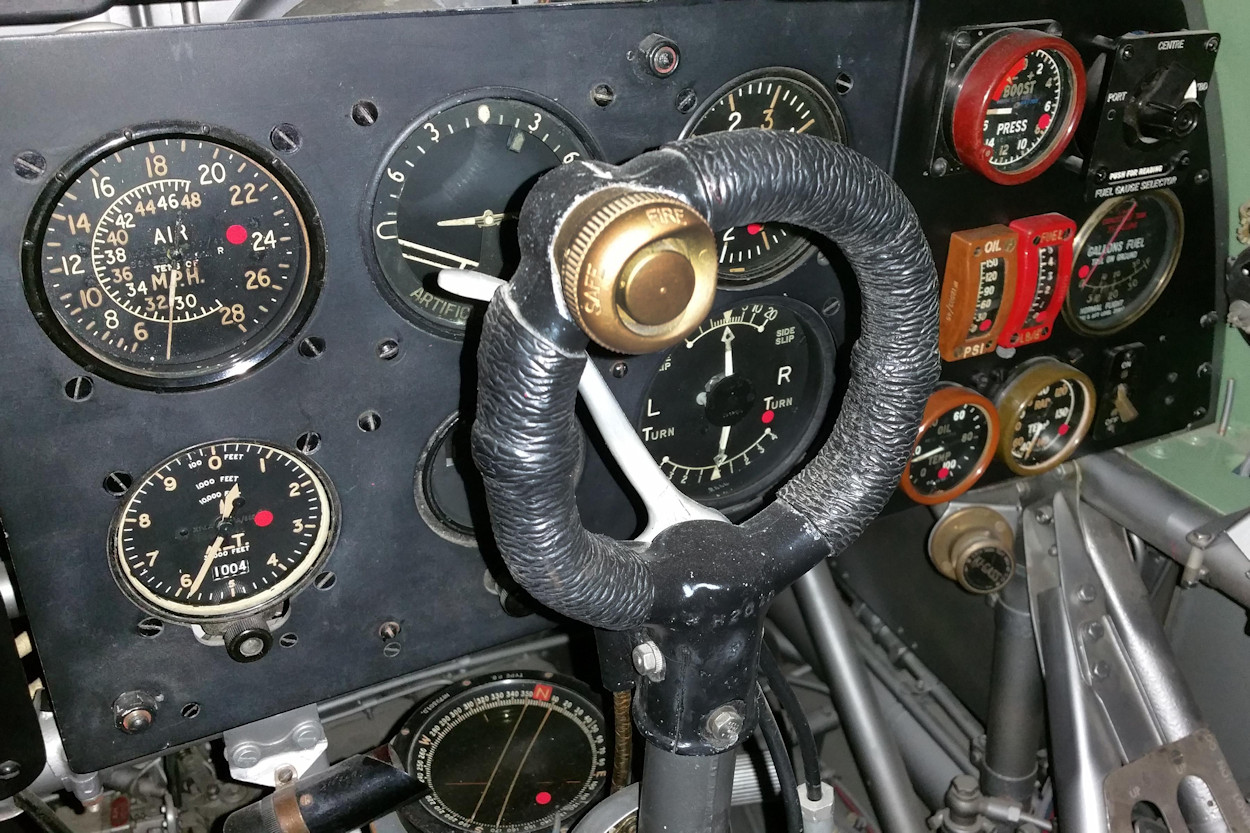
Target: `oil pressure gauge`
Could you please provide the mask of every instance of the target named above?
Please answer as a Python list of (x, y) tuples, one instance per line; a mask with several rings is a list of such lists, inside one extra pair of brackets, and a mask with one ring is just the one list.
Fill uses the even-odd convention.
[(948, 122), (946, 128), (958, 158), (963, 164), (994, 182), (1007, 185), (1018, 184), (1035, 178), (1057, 161), (1076, 129), (1085, 100), (1085, 72), (1078, 52), (1067, 41), (1040, 31), (1010, 28), (991, 34), (975, 46), (959, 65), (949, 83)]
[(811, 442), (823, 418), (833, 381), (833, 344), (828, 329), (811, 308), (786, 298), (759, 298), (713, 315), (665, 356), (647, 392), (638, 430), (647, 448), (671, 481), (684, 493), (707, 504), (723, 508), (743, 505), (757, 499), (789, 471)]
[(1043, 358), (1021, 365), (1009, 379), (996, 401), (1002, 428), (999, 449), (1000, 458), (1015, 474), (1026, 475), (1039, 474), (1053, 469), (1073, 454), (1090, 429), (1096, 402), (1094, 387), (1088, 376), (1071, 366), (1050, 358)]
[(244, 619), (277, 606), (307, 584), (328, 555), (337, 531), (337, 500), (328, 480), (316, 465), (295, 453), (261, 441), (225, 440), (193, 446), (166, 459), (142, 477), (127, 494), (115, 518), (109, 538), (110, 562), (118, 585), (137, 606), (163, 619), (186, 624), (216, 624)]
[(941, 292), (939, 343), (940, 357), (949, 362), (980, 355), (993, 350), (1004, 328), (1016, 294), (1018, 233), (1011, 228), (997, 224), (952, 233)]

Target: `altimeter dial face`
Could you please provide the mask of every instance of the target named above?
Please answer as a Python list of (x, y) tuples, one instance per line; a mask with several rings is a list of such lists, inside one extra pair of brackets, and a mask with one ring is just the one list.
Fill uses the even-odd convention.
[(274, 606), (302, 587), (328, 555), (337, 527), (337, 503), (329, 482), (315, 465), (295, 453), (267, 443), (243, 440), (227, 440), (195, 446), (172, 456), (153, 469), (128, 492), (115, 518), (109, 544), (114, 574), (123, 591), (140, 607), (172, 621), (201, 622), (239, 618)]
[(144, 387), (186, 387), (209, 383), (241, 372), (272, 353), (311, 305), (315, 282), (309, 278), (321, 255), (311, 250), (309, 227), (291, 189), (271, 169), (240, 148), (196, 135), (167, 134), (116, 146), (73, 174), (37, 215), (27, 242), (27, 292), (43, 325), (81, 362), (123, 383)]

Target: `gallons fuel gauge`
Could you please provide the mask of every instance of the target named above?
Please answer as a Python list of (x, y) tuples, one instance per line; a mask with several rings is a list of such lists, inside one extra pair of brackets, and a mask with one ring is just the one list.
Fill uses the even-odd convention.
[(786, 298), (759, 298), (715, 314), (665, 356), (647, 392), (637, 430), (661, 469), (685, 494), (710, 505), (727, 508), (744, 505), (759, 498), (789, 472), (809, 446), (824, 416), (833, 381), (833, 345), (830, 333), (817, 314), (807, 306)]

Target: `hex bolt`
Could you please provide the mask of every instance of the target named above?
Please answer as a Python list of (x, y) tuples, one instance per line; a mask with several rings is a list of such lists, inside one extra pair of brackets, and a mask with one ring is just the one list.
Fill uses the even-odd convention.
[(1053, 517), (1050, 509), (1044, 507), (1036, 510), (1034, 517), (1039, 524), (1046, 525), (1050, 524)]
[(634, 667), (639, 674), (655, 682), (663, 681), (665, 674), (665, 660), (658, 646), (654, 641), (646, 640), (635, 646), (632, 652), (632, 659)]
[(233, 766), (241, 768), (249, 768), (257, 765), (260, 761), (262, 756), (260, 746), (253, 742), (245, 741), (235, 746), (230, 752), (230, 761)]
[(0, 764), (0, 780), (10, 780), (21, 774), (21, 766), (17, 761), (11, 760), (7, 760)]
[(644, 38), (639, 45), (638, 52), (641, 56), (643, 61), (643, 68), (650, 74), (659, 78), (666, 78), (672, 75), (677, 69), (680, 63), (680, 52), (675, 42), (662, 35), (653, 33)]
[(26, 180), (34, 180), (40, 178), (46, 171), (47, 161), (43, 155), (33, 150), (26, 150), (18, 153), (14, 158), (14, 171), (17, 176)]
[(705, 724), (705, 737), (716, 746), (726, 748), (734, 744), (742, 733), (745, 724), (743, 716), (735, 706), (726, 704), (715, 709), (708, 715)]
[(401, 625), (395, 621), (386, 621), (378, 628), (378, 635), (382, 640), (387, 641), (393, 640), (397, 637), (401, 630)]
[(1094, 621), (1086, 624), (1084, 628), (1084, 634), (1087, 639), (1091, 641), (1099, 641), (1105, 634), (1105, 627), (1100, 621)]
[(1096, 600), (1098, 596), (1098, 589), (1092, 584), (1087, 583), (1080, 586), (1077, 592), (1077, 598), (1084, 603), (1090, 603)]
[(150, 694), (140, 691), (128, 691), (118, 696), (113, 703), (113, 709), (115, 724), (118, 729), (128, 734), (138, 734), (149, 728), (154, 721), (157, 708), (156, 699)]
[(965, 801), (972, 801), (980, 796), (979, 783), (975, 777), (965, 774), (961, 774), (952, 779), (950, 790), (954, 796)]
[(296, 726), (292, 733), (292, 739), (299, 748), (306, 750), (311, 750), (322, 740), (323, 734), (320, 727), (315, 723), (311, 721), (306, 721)]
[(1107, 679), (1110, 676), (1111, 670), (1110, 664), (1104, 660), (1100, 660), (1093, 664), (1092, 670), (1093, 676), (1098, 679), (1103, 680)]

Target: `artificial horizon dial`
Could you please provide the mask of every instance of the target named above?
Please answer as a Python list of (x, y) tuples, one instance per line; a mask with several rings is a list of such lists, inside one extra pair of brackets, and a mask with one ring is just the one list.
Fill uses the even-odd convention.
[(918, 503), (932, 505), (950, 501), (972, 488), (988, 467), (998, 442), (999, 427), (996, 409), (989, 400), (972, 390), (955, 385), (941, 387), (931, 396), (924, 413), (912, 456), (903, 473), (901, 487), (910, 498)]
[(1070, 285), (1064, 309), (1067, 322), (1079, 332), (1089, 335), (1103, 335), (1117, 332), (1135, 321), (1148, 311), (1165, 289), (1178, 263), (1184, 235), (1184, 218), (1180, 203), (1171, 191), (1158, 190), (1106, 200), (1085, 222), (1076, 237)]
[(409, 774), (429, 790), (424, 796), (399, 810), (407, 823), (424, 833), (541, 833), (572, 828), (571, 822), (602, 793), (607, 780), (607, 726), (601, 710), (577, 681), (552, 674), (509, 672), (460, 681), (435, 694), (410, 717), (392, 743), (395, 757)]
[(1082, 371), (1048, 357), (1023, 364), (1008, 380), (997, 400), (997, 408), (1002, 426), (999, 448), (999, 457), (1015, 474), (1030, 475), (1046, 472), (1068, 459), (1084, 439), (1092, 423), (1096, 400), (1092, 381)]
[(57, 324), (72, 342), (57, 338), (80, 362), (126, 384), (152, 388), (196, 386), (235, 375), (271, 353), (311, 305), (316, 283), (310, 280), (310, 266), (320, 263), (320, 252), (310, 250), (310, 231), (289, 184), (241, 147), (197, 135), (161, 133), (138, 141), (133, 135), (123, 144), (111, 143), (87, 165), (73, 173), (33, 219), (26, 249), (27, 293), (45, 329)]
[(956, 153), (963, 164), (1000, 184), (1017, 184), (1035, 178), (1056, 161), (1076, 129), (1085, 100), (1085, 75), (1079, 53), (1065, 40), (1035, 30), (1007, 29), (991, 35), (975, 47), (962, 62), (952, 88), (949, 130)]
[[(732, 81), (709, 99), (709, 103), (696, 113), (682, 134), (682, 138), (738, 129), (758, 128), (803, 133), (839, 142), (846, 141), (846, 129), (841, 113), (826, 88), (815, 78), (799, 71), (785, 68), (768, 68), (751, 72)], [(778, 223), (751, 223), (743, 226), (717, 231), (719, 277), (729, 285), (753, 284), (780, 275), (799, 263), (814, 250), (811, 244), (798, 228)]]
[(387, 161), (377, 189), (371, 223), (374, 248), (388, 298), (408, 317), (438, 334), (460, 337), (474, 306), (441, 290), (436, 281), (440, 269), (470, 269), (506, 279), (518, 264), (517, 221), (523, 200), (538, 177), (552, 168), (588, 155), (587, 147), (570, 124), (547, 107), (519, 99), (494, 97), (469, 100), (448, 106), (417, 122)]
[(725, 508), (755, 501), (788, 472), (810, 443), (824, 416), (833, 380), (833, 342), (826, 326), (809, 307), (785, 298), (759, 298), (713, 315), (666, 355), (648, 389), (637, 431), (663, 472), (685, 494), (710, 505)]
[(185, 623), (221, 622), (244, 617), (273, 607), (305, 585), (329, 553), (337, 528), (337, 501), (327, 478), (314, 464), (295, 453), (261, 441), (225, 440), (195, 446), (173, 455), (151, 470), (128, 492), (114, 520), (109, 541), (111, 565), (119, 585), (138, 606), (162, 618)]

